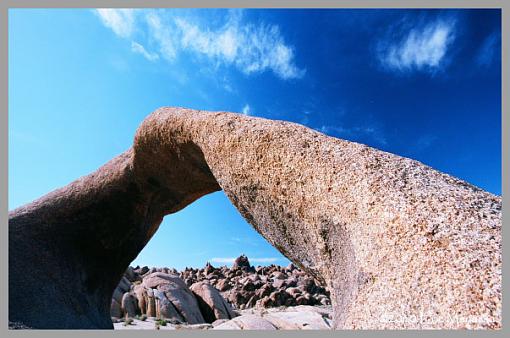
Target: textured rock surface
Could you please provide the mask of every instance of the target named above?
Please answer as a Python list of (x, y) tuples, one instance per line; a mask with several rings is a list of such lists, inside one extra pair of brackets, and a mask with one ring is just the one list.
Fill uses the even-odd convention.
[(247, 256), (243, 254), (235, 259), (235, 260), (232, 267), (234, 269), (238, 268), (243, 269), (243, 268), (247, 269), (251, 269), (251, 266), (249, 260)]
[(121, 308), (123, 312), (127, 314), (127, 316), (132, 317), (136, 316), (137, 304), (137, 300), (135, 296), (129, 293), (125, 293), (123, 296), (121, 304)]
[(247, 314), (235, 318), (229, 321), (219, 325), (213, 328), (215, 330), (275, 330), (278, 328), (266, 319), (255, 315)]
[[(133, 147), (91, 174), (9, 213), (9, 320), (37, 328), (111, 328), (110, 311), (112, 293), (126, 268), (156, 231), (164, 215), (176, 212), (203, 195), (222, 189), (249, 223), (273, 245), (300, 267), (320, 280), (331, 290), (336, 328), (470, 328), (479, 327), (498, 328), (501, 324), (501, 198), (417, 162), (362, 145), (330, 137), (296, 124), (225, 113), (211, 113), (182, 109), (162, 108), (149, 116), (137, 131)], [(30, 268), (32, 278), (24, 272)]]
[(225, 301), (225, 300), (216, 289), (207, 282), (199, 282), (194, 284), (190, 287), (191, 291), (195, 294), (202, 314), (206, 322), (211, 323), (219, 319), (232, 319), (235, 315), (229, 303)]
[[(197, 300), (191, 290), (185, 284), (179, 276), (171, 274), (167, 274), (160, 272), (155, 272), (143, 279), (142, 285), (148, 290), (153, 289), (154, 299), (158, 301), (155, 307), (157, 317), (164, 316), (167, 318), (175, 317), (175, 311), (182, 317), (184, 321), (190, 324), (197, 324), (205, 322), (199, 307)], [(163, 309), (165, 313), (157, 313)], [(158, 302), (162, 302), (162, 307)]]
[[(127, 317), (136, 318), (135, 315), (145, 314), (166, 320), (175, 324), (188, 324), (187, 318), (181, 310), (178, 303), (174, 304), (173, 297), (162, 291), (171, 286), (173, 295), (184, 294), (188, 299), (190, 290), (196, 298), (200, 312), (207, 323), (213, 323), (223, 318), (228, 320), (238, 315), (238, 310), (245, 309), (305, 305), (330, 305), (329, 293), (322, 287), (317, 285), (317, 281), (293, 265), (286, 267), (275, 265), (253, 267), (248, 265), (229, 268), (227, 266), (215, 267), (208, 262), (204, 268), (186, 268), (181, 272), (168, 268), (128, 267), (124, 275), (116, 289), (112, 298), (111, 316), (114, 321)], [(130, 297), (131, 311), (125, 306), (120, 307), (116, 299), (122, 299), (123, 303), (126, 297)], [(277, 289), (273, 284), (284, 281)]]
[[(249, 265), (240, 266), (235, 264), (230, 268), (225, 266), (215, 267), (208, 263), (203, 269), (193, 268), (187, 268), (179, 274), (188, 286), (197, 282), (206, 281), (219, 291), (221, 295), (237, 309), (251, 308), (255, 306), (268, 307), (303, 305), (330, 305), (329, 293), (324, 287), (320, 286), (319, 282), (303, 271), (292, 266), (286, 268), (276, 265), (254, 267)], [(240, 256), (241, 260), (247, 261), (247, 257)]]

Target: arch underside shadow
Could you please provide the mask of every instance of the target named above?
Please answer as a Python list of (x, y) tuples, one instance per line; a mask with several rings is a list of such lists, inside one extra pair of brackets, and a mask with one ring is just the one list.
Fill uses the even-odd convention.
[[(37, 328), (112, 328), (109, 311), (111, 294), (125, 270), (154, 234), (165, 215), (175, 213), (202, 196), (221, 189), (249, 223), (286, 257), (325, 284), (331, 292), (336, 328), (500, 327), (501, 320), (501, 198), (417, 162), (355, 143), (329, 137), (300, 125), (226, 113), (214, 113), (175, 108), (162, 108), (150, 115), (137, 130), (133, 147), (94, 172), (9, 214), (9, 320)], [(380, 319), (385, 318), (409, 318), (434, 311), (434, 321), (429, 323)], [(450, 320), (452, 312), (470, 320)], [(489, 280), (489, 289), (479, 287)], [(480, 292), (485, 295), (480, 303)]]

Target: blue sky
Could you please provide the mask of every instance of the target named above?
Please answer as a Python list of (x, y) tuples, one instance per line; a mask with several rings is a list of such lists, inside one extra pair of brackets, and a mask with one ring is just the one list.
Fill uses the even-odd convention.
[[(501, 194), (501, 20), (500, 10), (295, 10), (81, 9), (10, 9), (9, 17), (9, 206), (11, 210), (95, 170), (101, 165), (130, 147), (135, 130), (145, 116), (160, 106), (179, 106), (207, 110), (221, 110), (300, 123), (329, 135), (367, 144), (386, 151), (416, 159), (439, 170), (458, 177), (495, 194)], [(255, 265), (289, 263), (244, 221), (221, 191), (204, 197), (180, 212), (166, 217), (158, 232), (132, 264), (177, 267), (229, 264), (233, 257), (245, 252)]]

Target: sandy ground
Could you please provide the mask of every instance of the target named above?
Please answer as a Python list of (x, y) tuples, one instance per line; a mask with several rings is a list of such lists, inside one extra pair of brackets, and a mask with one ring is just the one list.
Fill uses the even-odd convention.
[[(254, 316), (260, 317), (269, 320), (280, 329), (330, 329), (332, 322), (332, 310), (331, 306), (297, 306), (293, 307), (263, 308), (254, 308), (243, 310), (236, 310), (242, 316)], [(143, 321), (134, 318), (131, 324), (127, 325), (123, 322), (114, 323), (114, 330), (157, 330), (156, 317), (150, 317)], [(159, 330), (205, 330), (214, 328), (214, 327), (229, 321), (224, 320), (209, 324), (198, 324), (192, 325), (167, 323), (165, 326), (159, 325)]]

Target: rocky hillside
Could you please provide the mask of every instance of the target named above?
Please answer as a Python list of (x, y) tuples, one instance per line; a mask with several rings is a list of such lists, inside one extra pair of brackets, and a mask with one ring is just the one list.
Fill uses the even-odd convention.
[(111, 304), (111, 316), (115, 319), (129, 317), (133, 318), (143, 316), (167, 319), (170, 323), (179, 324), (183, 323), (190, 324), (212, 323), (218, 320), (229, 320), (239, 315), (239, 310), (252, 308), (256, 309), (285, 306), (314, 305), (330, 305), (329, 293), (311, 277), (292, 264), (286, 267), (274, 265), (253, 267), (246, 256), (242, 255), (236, 259), (232, 267), (215, 267), (208, 263), (201, 269), (187, 268), (180, 272), (174, 269), (167, 268), (129, 267), (114, 292)]

